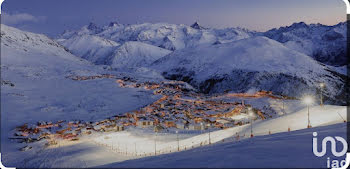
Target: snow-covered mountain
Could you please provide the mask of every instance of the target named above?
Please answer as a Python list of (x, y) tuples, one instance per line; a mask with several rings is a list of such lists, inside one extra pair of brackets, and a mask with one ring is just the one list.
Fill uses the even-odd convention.
[(70, 38), (77, 35), (83, 35), (87, 34), (89, 35), (96, 34), (102, 31), (102, 29), (94, 23), (90, 22), (92, 23), (89, 23), (89, 25), (83, 26), (80, 30), (76, 31), (72, 31), (66, 30), (59, 36), (60, 38), (65, 39)]
[[(3, 165), (17, 167), (29, 167), (38, 168), (43, 167), (42, 162), (35, 163), (39, 156), (45, 157), (57, 154), (51, 152), (46, 155), (38, 155), (36, 151), (22, 152), (18, 150), (25, 145), (9, 139), (13, 134), (13, 129), (18, 126), (28, 123), (36, 124), (35, 123), (42, 120), (46, 121), (69, 120), (79, 119), (84, 120), (96, 120), (135, 110), (151, 103), (158, 99), (150, 92), (146, 92), (140, 89), (133, 89), (121, 88), (115, 84), (115, 79), (100, 79), (81, 81), (76, 81), (66, 77), (71, 75), (86, 76), (108, 74), (118, 76), (119, 74), (113, 71), (104, 70), (104, 66), (97, 66), (68, 52), (65, 48), (53, 40), (44, 35), (27, 32), (1, 24), (1, 112), (1, 161)], [(23, 165), (17, 160), (32, 161)], [(71, 159), (73, 155), (58, 155)], [(32, 143), (33, 147), (38, 144)], [(41, 142), (43, 146), (45, 142)]]
[(188, 47), (193, 47), (204, 44), (217, 44), (229, 42), (249, 37), (253, 34), (247, 30), (235, 28), (219, 29), (205, 29), (196, 22), (191, 26), (161, 23), (153, 24), (149, 23), (130, 25), (125, 25), (112, 22), (107, 26), (101, 27), (101, 28), (92, 23), (76, 31), (65, 31), (57, 40), (59, 43), (69, 49), (73, 54), (97, 64), (101, 64), (110, 65), (114, 68), (120, 68), (143, 67), (147, 66), (154, 61), (168, 54), (172, 51), (182, 49)]
[[(97, 54), (91, 53), (94, 59), (87, 59), (95, 63), (110, 65), (115, 68), (146, 67), (155, 60), (160, 59), (150, 68), (163, 72), (166, 78), (182, 80), (187, 81), (202, 91), (207, 93), (231, 90), (237, 92), (246, 91), (252, 88), (267, 90), (282, 94), (298, 96), (306, 92), (315, 92), (319, 82), (327, 83), (327, 95), (333, 100), (342, 94), (345, 78), (342, 67), (332, 67), (346, 64), (345, 43), (346, 23), (340, 23), (334, 26), (326, 26), (319, 24), (296, 23), (290, 26), (263, 32), (256, 32), (238, 28), (228, 28), (222, 29), (204, 28), (197, 22), (190, 26), (162, 23), (149, 23), (126, 25), (114, 22), (106, 26), (100, 27), (93, 24), (87, 25), (76, 31), (67, 31), (60, 36), (60, 43), (79, 56), (85, 58), (83, 50), (79, 53), (74, 52), (72, 44), (63, 42), (78, 41), (85, 41), (84, 38), (88, 36), (98, 37), (106, 41), (113, 42), (122, 46), (106, 47), (102, 45), (96, 45), (108, 51)], [(323, 63), (334, 66), (324, 66)], [(102, 50), (97, 48), (92, 51)], [(88, 48), (86, 52), (92, 50)], [(96, 43), (105, 43), (96, 41)]]
[(308, 25), (303, 22), (299, 23), (295, 23), (290, 26), (284, 27), (277, 29), (273, 29), (263, 33), (263, 35), (280, 42), (289, 48), (300, 52), (312, 57), (316, 60), (329, 65), (342, 66), (347, 64), (346, 47), (346, 21), (333, 26), (328, 26), (320, 24), (312, 24)]
[[(106, 66), (97, 66), (68, 52), (65, 48), (46, 36), (23, 31), (5, 25), (1, 25), (1, 97), (3, 98), (1, 102), (1, 113), (4, 117), (1, 121), (5, 120), (8, 124), (7, 127), (13, 127), (17, 125), (29, 122), (35, 122), (39, 119), (52, 120), (66, 118), (85, 118), (90, 119), (103, 118), (117, 112), (124, 112), (133, 110), (138, 107), (142, 107), (153, 100), (149, 97), (152, 93), (140, 93), (135, 90), (131, 90), (120, 88), (115, 83), (113, 79), (102, 79), (94, 81), (75, 81), (67, 77), (72, 75), (81, 76), (88, 76), (106, 74), (113, 74), (118, 75), (116, 72), (103, 69)], [(47, 112), (51, 115), (43, 117)]]
[(93, 63), (98, 64), (105, 64), (108, 56), (112, 55), (116, 48), (119, 44), (113, 41), (106, 39), (102, 38), (98, 36), (86, 34), (81, 34), (83, 35), (75, 35), (68, 39), (58, 39), (57, 42), (58, 42), (67, 48), (75, 55), (90, 61)]
[(145, 43), (134, 41), (129, 41), (131, 42), (126, 42), (115, 50), (112, 55), (111, 55), (105, 60), (105, 64), (110, 65), (111, 65), (112, 68), (116, 68), (120, 69), (125, 68), (133, 68), (146, 67), (148, 66), (155, 61), (166, 55), (170, 53), (171, 51), (151, 45)]
[(232, 41), (241, 39), (246, 38), (251, 36), (253, 32), (243, 29), (238, 28), (216, 29), (205, 29), (196, 22), (191, 26), (162, 23), (156, 23), (154, 24), (148, 23), (127, 25), (119, 24), (114, 22), (101, 28), (93, 26), (95, 24), (92, 24), (85, 26), (79, 30), (75, 31), (66, 31), (58, 38), (63, 39), (68, 39), (75, 35), (82, 35), (87, 34), (99, 36), (108, 39), (112, 40), (121, 44), (128, 41), (137, 41), (160, 47), (170, 50), (174, 50), (181, 49), (187, 47), (191, 47), (196, 46), (202, 44), (210, 44), (220, 42)]
[(229, 43), (213, 45), (205, 45), (194, 48), (188, 48), (176, 51), (160, 59), (153, 64), (153, 68), (161, 71), (166, 78), (171, 79), (184, 80), (204, 92), (208, 93), (223, 92), (228, 89), (234, 92), (246, 92), (250, 90), (263, 90), (272, 91), (279, 94), (283, 94), (291, 96), (300, 96), (308, 92), (314, 93), (320, 82), (326, 83), (327, 87), (327, 95), (333, 99), (340, 93), (344, 86), (342, 77), (319, 63), (308, 56), (288, 48), (278, 42), (263, 36), (256, 36), (258, 37), (249, 38)]
[[(51, 76), (55, 74), (59, 74), (63, 72), (71, 70), (71, 68), (87, 67), (90, 63), (85, 60), (75, 56), (69, 52), (66, 48), (44, 35), (21, 31), (21, 30), (1, 24), (1, 54), (2, 66), (9, 66), (13, 70), (17, 69), (26, 74), (30, 77), (29, 74), (34, 73), (31, 75), (38, 75), (44, 73), (51, 74)], [(1, 70), (6, 72), (6, 69)], [(4, 74), (5, 77), (9, 74)]]
[[(295, 23), (290, 26), (282, 27), (278, 29), (273, 29), (266, 32), (256, 32), (238, 28), (229, 28), (221, 29), (205, 28), (196, 22), (190, 26), (164, 23), (156, 23), (130, 24), (126, 25), (115, 22), (111, 22), (109, 25), (100, 27), (92, 23), (83, 27), (79, 30), (71, 31), (66, 31), (58, 37), (60, 40), (75, 41), (79, 38), (86, 39), (86, 35), (92, 35), (121, 44), (130, 41), (137, 41), (174, 51), (185, 48), (206, 44), (218, 44), (232, 42), (238, 40), (255, 36), (265, 36), (282, 43), (287, 47), (313, 57), (316, 60), (328, 65), (337, 66), (342, 66), (347, 63), (346, 54), (346, 23), (344, 22), (333, 26), (329, 26), (318, 24)], [(60, 43), (69, 49), (70, 43)], [(97, 55), (105, 54), (100, 58), (107, 58), (106, 53), (101, 52)], [(80, 53), (78, 56), (83, 57)]]
[[(118, 167), (129, 166), (130, 162), (135, 166), (167, 166), (190, 157), (196, 159), (178, 167), (198, 167), (197, 163), (210, 158), (219, 161), (202, 163), (198, 166), (222, 167), (216, 164), (225, 164), (223, 167), (244, 166), (233, 162), (227, 164), (222, 162), (239, 157), (239, 152), (246, 152), (245, 162), (250, 162), (252, 153), (247, 148), (251, 150), (252, 143), (261, 148), (255, 154), (260, 155), (268, 150), (274, 154), (260, 160), (258, 165), (253, 164), (249, 167), (266, 166), (280, 162), (273, 157), (281, 157), (287, 148), (285, 138), (290, 136), (294, 138), (287, 143), (295, 142), (301, 139), (305, 149), (296, 149), (294, 159), (309, 158), (313, 161), (308, 166), (315, 167), (324, 162), (313, 156), (305, 156), (310, 149), (309, 145), (312, 131), (318, 131), (322, 137), (333, 133), (343, 136), (344, 125), (320, 129), (314, 128), (294, 133), (293, 130), (306, 129), (308, 108), (298, 109), (304, 106), (297, 101), (282, 103), (284, 107), (294, 107), (286, 115), (268, 120), (255, 121), (253, 125), (247, 124), (223, 130), (209, 132), (209, 142), (212, 146), (175, 153), (177, 146), (192, 147), (202, 145), (208, 138), (207, 132), (191, 137), (182, 138), (179, 142), (178, 132), (161, 132), (158, 136), (148, 135), (154, 130), (142, 129), (144, 136), (131, 131), (100, 133), (60, 146), (48, 148), (43, 141), (32, 143), (19, 143), (8, 138), (12, 135), (15, 127), (25, 124), (33, 124), (39, 121), (77, 120), (94, 121), (102, 120), (115, 115), (138, 110), (161, 98), (142, 88), (121, 88), (115, 83), (115, 79), (106, 78), (81, 81), (72, 80), (67, 76), (74, 75), (85, 76), (107, 74), (122, 78), (131, 73), (138, 81), (141, 77), (133, 72), (121, 72), (105, 69), (106, 66), (99, 66), (91, 63), (106, 64), (118, 69), (146, 67), (137, 70), (151, 69), (161, 72), (167, 78), (187, 81), (202, 91), (210, 93), (222, 92), (228, 89), (237, 92), (263, 89), (292, 96), (298, 96), (308, 92), (313, 92), (320, 82), (326, 83), (325, 92), (329, 100), (339, 99), (344, 92), (344, 76), (334, 71), (332, 67), (321, 64), (310, 57), (287, 47), (281, 43), (266, 37), (254, 36), (248, 33), (244, 37), (233, 28), (217, 30), (204, 28), (196, 29), (188, 27), (190, 31), (200, 33), (199, 39), (174, 39), (187, 45), (173, 51), (154, 45), (157, 41), (151, 39), (160, 36), (151, 36), (149, 40), (119, 41), (107, 37), (107, 32), (128, 27), (117, 23), (112, 23), (106, 27), (100, 28), (93, 24), (82, 28), (81, 32), (68, 32), (56, 42), (46, 36), (23, 31), (1, 24), (1, 124), (1, 139), (2, 163), (6, 166), (11, 166), (27, 168), (80, 166), (89, 167), (117, 167), (113, 162), (129, 160), (137, 157), (126, 153), (113, 153), (116, 144), (125, 150), (136, 154), (136, 146), (144, 146), (137, 151), (148, 150), (151, 154), (156, 150), (165, 150), (169, 145), (173, 153), (168, 156), (156, 156), (157, 159), (140, 157), (140, 161), (127, 161)], [(347, 108), (343, 106), (310, 106), (311, 123), (313, 127), (339, 123), (343, 123)], [(240, 141), (219, 144), (234, 138), (236, 132), (240, 137)], [(252, 125), (254, 128), (254, 137), (247, 141), (241, 139), (250, 135)], [(263, 106), (258, 99), (246, 104)], [(26, 152), (19, 151), (25, 145), (34, 147)], [(152, 80), (153, 74), (148, 77), (140, 80), (147, 81)], [(284, 134), (276, 134), (287, 131), (289, 126), (293, 131)], [(172, 155), (177, 161), (166, 160)], [(255, 136), (267, 135), (272, 130), (272, 135), (260, 137)], [(271, 163), (266, 163), (265, 159), (272, 159)], [(159, 138), (170, 138), (167, 142)], [(271, 141), (279, 143), (272, 146)], [(203, 155), (194, 155), (206, 151)], [(127, 144), (119, 144), (120, 140)]]

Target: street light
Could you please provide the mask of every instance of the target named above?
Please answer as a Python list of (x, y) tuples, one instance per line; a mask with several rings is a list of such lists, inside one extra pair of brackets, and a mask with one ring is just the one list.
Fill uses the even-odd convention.
[(321, 87), (320, 92), (321, 92), (320, 97), (321, 101), (320, 105), (323, 106), (323, 90), (325, 87), (325, 83), (320, 83), (320, 89)]
[(200, 130), (201, 134), (203, 133), (202, 129), (203, 125), (202, 121), (200, 124), (201, 126)]
[(305, 96), (303, 99), (304, 104), (308, 105), (307, 106), (308, 114), (308, 124), (307, 128), (311, 128), (312, 127), (310, 123), (310, 117), (309, 106), (313, 103), (313, 99), (312, 96)]
[(285, 96), (283, 96), (282, 99), (282, 105), (283, 115), (285, 115), (286, 114), (285, 109), (285, 103), (284, 105)]
[(253, 114), (252, 107), (248, 107), (248, 113), (250, 118), (251, 128), (251, 137), (253, 137), (253, 123), (252, 125), (253, 121), (254, 113)]
[(157, 135), (157, 131), (156, 133), (154, 142), (155, 144), (154, 148), (155, 146), (155, 156), (156, 154), (156, 143)]
[(207, 124), (209, 133), (209, 144), (211, 144), (211, 142), (210, 131), (209, 124)]
[(179, 143), (178, 130), (176, 130), (177, 138), (178, 148), (178, 152), (179, 150)]
[(136, 142), (134, 144), (135, 148), (134, 146), (135, 150), (135, 156), (137, 156), (137, 155)]

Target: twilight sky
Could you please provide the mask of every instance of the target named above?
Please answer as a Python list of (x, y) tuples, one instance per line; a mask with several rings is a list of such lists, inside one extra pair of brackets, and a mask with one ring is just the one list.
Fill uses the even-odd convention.
[(53, 37), (67, 29), (76, 29), (91, 22), (101, 25), (105, 25), (112, 21), (116, 21), (125, 24), (129, 24), (147, 22), (163, 22), (189, 25), (196, 21), (206, 27), (215, 27), (219, 28), (228, 27), (240, 27), (247, 28), (251, 30), (264, 31), (282, 26), (290, 25), (295, 22), (318, 23), (329, 25), (333, 25), (346, 20), (346, 8), (343, 0), (54, 0), (6, 0), (2, 5), (1, 23), (9, 25), (25, 30), (38, 33), (43, 33)]

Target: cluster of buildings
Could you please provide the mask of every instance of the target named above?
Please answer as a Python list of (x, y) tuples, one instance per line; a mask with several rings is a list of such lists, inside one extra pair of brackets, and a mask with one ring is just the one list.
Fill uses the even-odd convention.
[[(209, 128), (225, 128), (246, 123), (247, 122), (231, 118), (241, 114), (248, 114), (246, 105), (242, 102), (237, 102), (233, 103), (229, 102), (225, 102), (221, 100), (213, 99), (210, 97), (196, 92), (184, 82), (172, 81), (168, 82), (156, 83), (144, 82), (146, 83), (137, 83), (136, 81), (123, 79), (120, 79), (116, 81), (122, 87), (127, 87), (142, 88), (154, 91), (154, 94), (162, 95), (162, 98), (151, 104), (139, 110), (132, 112), (133, 121), (135, 121), (135, 126), (140, 127), (154, 127), (158, 129), (174, 128), (193, 130), (203, 130)], [(264, 115), (260, 110), (255, 109), (251, 110), (261, 118), (265, 119)], [(262, 95), (263, 92), (259, 94), (257, 95)]]
[(102, 121), (96, 122), (72, 121), (66, 122), (68, 121), (58, 121), (54, 123), (52, 122), (39, 122), (36, 124), (32, 124), (30, 125), (26, 124), (17, 127), (13, 137), (10, 139), (16, 139), (21, 141), (19, 142), (28, 142), (26, 143), (38, 141), (43, 139), (47, 139), (49, 145), (57, 144), (57, 140), (61, 139), (66, 140), (75, 141), (79, 140), (79, 136), (92, 134), (94, 132), (112, 132), (123, 131), (125, 127), (122, 123), (118, 123), (118, 117), (114, 117), (112, 118), (106, 119)]
[[(35, 125), (23, 125), (16, 128), (15, 138), (28, 142), (37, 141), (43, 139), (48, 139), (50, 144), (56, 144), (56, 139), (62, 139), (74, 141), (79, 140), (78, 136), (85, 135), (89, 135), (95, 132), (115, 132), (122, 131), (128, 127), (152, 128), (157, 132), (171, 128), (175, 128), (179, 130), (205, 130), (209, 128), (216, 128), (220, 129), (244, 124), (250, 122), (246, 120), (236, 119), (235, 117), (239, 115), (248, 115), (247, 107), (251, 105), (245, 105), (244, 102), (226, 102), (219, 99), (211, 97), (198, 93), (190, 86), (187, 83), (175, 81), (157, 83), (151, 82), (147, 82), (139, 83), (129, 78), (124, 79), (118, 79), (116, 82), (122, 87), (128, 87), (143, 88), (147, 90), (153, 90), (155, 95), (162, 95), (160, 99), (138, 110), (120, 115), (117, 115), (101, 121), (95, 122), (73, 121), (43, 122), (39, 122)], [(112, 75), (96, 75), (98, 76), (76, 77), (70, 77), (74, 80), (84, 80), (100, 78), (116, 78)], [(265, 119), (264, 114), (259, 110), (254, 108), (250, 111), (257, 115), (255, 118)], [(250, 97), (259, 97), (273, 94), (263, 91)]]
[(91, 80), (95, 79), (108, 78), (116, 78), (116, 76), (115, 75), (107, 74), (103, 74), (101, 75), (85, 76), (68, 76), (65, 78), (70, 78), (70, 79), (79, 81), (84, 80)]

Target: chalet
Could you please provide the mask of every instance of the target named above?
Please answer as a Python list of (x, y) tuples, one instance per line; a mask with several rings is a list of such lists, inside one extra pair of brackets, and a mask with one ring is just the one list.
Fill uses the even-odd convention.
[(185, 124), (183, 123), (177, 122), (176, 124), (176, 128), (181, 129), (185, 129)]
[(93, 129), (96, 131), (101, 131), (102, 129), (103, 128), (99, 125), (93, 125)]
[(199, 123), (203, 121), (203, 118), (198, 116), (193, 119), (195, 122), (195, 123)]
[(159, 132), (165, 129), (164, 127), (160, 125), (156, 125), (154, 128), (155, 133), (156, 132)]
[(154, 122), (150, 120), (140, 120), (136, 122), (136, 126), (144, 128), (147, 127), (155, 125), (154, 124)]
[(204, 130), (205, 128), (205, 126), (197, 123), (192, 123), (188, 125), (188, 129), (191, 130)]
[(93, 128), (85, 128), (81, 129), (81, 134), (86, 135), (90, 135), (92, 133), (91, 130)]
[(231, 121), (224, 119), (217, 119), (216, 122), (219, 123), (223, 124), (232, 123)]
[(104, 131), (108, 132), (112, 132), (123, 131), (124, 130), (124, 126), (120, 124), (118, 125), (114, 125), (104, 129), (106, 130)]
[(164, 123), (165, 126), (169, 128), (170, 127), (176, 127), (176, 125), (174, 121), (170, 120), (166, 120)]
[(123, 131), (124, 130), (124, 126), (122, 125), (118, 125), (116, 126), (118, 129), (118, 131)]
[(234, 127), (234, 123), (227, 123), (223, 124), (223, 127), (225, 128)]

